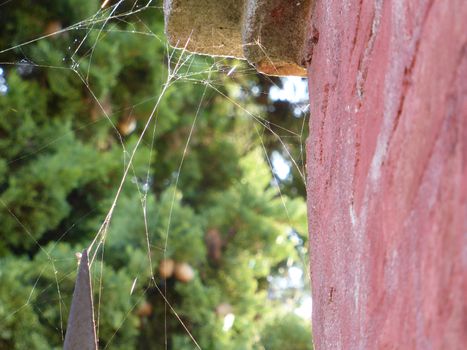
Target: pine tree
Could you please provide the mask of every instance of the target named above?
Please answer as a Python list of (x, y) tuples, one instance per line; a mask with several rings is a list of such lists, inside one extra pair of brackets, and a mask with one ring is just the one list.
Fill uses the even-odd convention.
[[(163, 18), (160, 7), (130, 2), (113, 3), (101, 11), (96, 1), (62, 0), (0, 5), (0, 64), (7, 89), (0, 99), (0, 349), (61, 349), (77, 266), (75, 254), (90, 244), (107, 214), (133, 150), (167, 81), (169, 68), (177, 73), (170, 81), (152, 122), (137, 151), (108, 228), (105, 244), (98, 252), (92, 270), (100, 346), (115, 349), (164, 349), (166, 340), (170, 349), (194, 349), (188, 330), (203, 349), (280, 349), (285, 337), (296, 336), (300, 349), (311, 349), (311, 339), (305, 322), (286, 314), (268, 295), (270, 278), (287, 262), (301, 262), (306, 246), (306, 209), (302, 197), (287, 196), (277, 185), (265, 156), (280, 147), (250, 115), (231, 100), (239, 101), (250, 113), (266, 116), (265, 107), (246, 92), (261, 81), (255, 75), (238, 74), (233, 80), (223, 72), (223, 61), (171, 50), (163, 39)], [(163, 292), (183, 323), (169, 309), (158, 291)], [(239, 71), (249, 69), (245, 63), (235, 62)], [(298, 244), (290, 236), (301, 237)], [(153, 275), (158, 286), (151, 283)]]

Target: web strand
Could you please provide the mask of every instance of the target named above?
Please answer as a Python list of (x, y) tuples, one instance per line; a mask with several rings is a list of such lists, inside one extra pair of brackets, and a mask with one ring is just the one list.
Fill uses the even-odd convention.
[[(305, 116), (299, 131), (284, 127), (277, 123), (271, 123), (259, 113), (251, 111), (245, 106), (222, 90), (223, 80), (216, 80), (211, 76), (224, 73), (223, 77), (234, 79), (235, 75), (246, 76), (256, 74), (253, 68), (241, 68), (235, 65), (224, 71), (221, 66), (226, 60), (217, 58), (208, 68), (198, 68), (192, 54), (186, 51), (189, 39), (182, 50), (174, 50), (167, 47), (168, 72), (159, 93), (127, 107), (132, 108), (152, 102), (152, 108), (133, 148), (129, 152), (124, 138), (113, 119), (97, 96), (92, 85), (90, 74), (99, 44), (110, 33), (128, 33), (145, 36), (157, 40), (162, 40), (139, 16), (149, 9), (161, 9), (148, 1), (144, 7), (138, 7), (135, 1), (129, 11), (118, 12), (125, 0), (121, 0), (110, 6), (105, 0), (97, 12), (88, 18), (67, 27), (6, 48), (0, 48), (0, 54), (21, 50), (38, 42), (71, 32), (85, 32), (71, 54), (71, 67), (43, 63), (39, 64), (29, 60), (27, 64), (16, 62), (0, 62), (0, 65), (16, 67), (28, 65), (38, 69), (73, 72), (84, 88), (96, 104), (119, 144), (124, 158), (123, 170), (111, 202), (98, 229), (87, 246), (91, 267), (97, 261), (98, 265), (97, 292), (97, 335), (99, 336), (102, 312), (105, 302), (103, 298), (105, 265), (106, 241), (112, 238), (111, 225), (117, 204), (130, 174), (137, 178), (137, 172), (134, 166), (135, 160), (147, 134), (151, 133), (149, 148), (149, 158), (146, 165), (145, 184), (150, 183), (150, 169), (152, 165), (152, 158), (156, 152), (156, 135), (159, 119), (159, 108), (168, 91), (175, 83), (200, 84), (204, 86), (193, 115), (191, 124), (173, 182), (173, 189), (163, 244), (160, 248), (165, 260), (168, 250), (176, 196), (184, 163), (189, 152), (190, 145), (207, 97), (210, 92), (223, 98), (249, 118), (259, 139), (263, 153), (270, 171), (274, 175), (274, 168), (260, 130), (268, 132), (281, 144), (286, 154), (299, 174), (302, 182), (306, 181), (304, 164), (303, 139), (306, 122)], [(173, 314), (196, 348), (202, 348), (167, 297), (167, 284), (162, 288), (157, 284), (152, 255), (155, 247), (151, 239), (151, 229), (148, 219), (148, 193), (136, 180), (136, 187), (139, 197), (144, 228), (144, 238), (150, 282), (134, 304), (130, 308), (106, 345), (106, 350), (115, 338), (127, 318), (143, 298), (150, 287), (154, 287), (164, 302), (164, 342), (166, 350), (168, 346), (167, 312)], [(67, 277), (72, 276), (75, 271), (67, 272), (62, 279), (58, 279), (58, 270), (52, 254), (58, 243), (67, 237), (80, 222), (95, 212), (96, 208), (91, 209), (74, 221), (48, 249), (41, 245), (30, 230), (0, 197), (0, 202), (27, 235), (44, 254), (54, 273), (54, 288), (58, 297), (59, 321), (59, 331), (62, 340), (64, 333), (64, 317), (67, 311), (60, 284)], [(32, 151), (8, 161), (8, 165), (19, 163), (45, 152), (67, 138), (67, 134), (55, 136)], [(130, 17), (136, 18), (145, 29), (131, 31), (108, 27), (111, 21), (125, 21)], [(40, 281), (46, 270), (45, 266), (38, 275), (24, 304), (9, 316), (15, 315), (31, 305), (34, 294), (43, 290), (38, 291)], [(284, 139), (291, 139), (300, 145), (299, 159), (294, 159)], [(100, 121), (96, 120), (77, 128), (72, 128), (68, 133), (95, 127)], [(287, 205), (279, 185), (277, 185), (279, 193), (287, 218), (291, 221)], [(81, 52), (89, 42), (93, 32), (98, 32), (87, 53), (81, 56)], [(80, 69), (79, 64), (83, 58), (88, 59), (88, 67)], [(0, 8), (7, 5), (10, 0), (0, 3)], [(131, 290), (132, 295), (138, 277), (136, 277)]]

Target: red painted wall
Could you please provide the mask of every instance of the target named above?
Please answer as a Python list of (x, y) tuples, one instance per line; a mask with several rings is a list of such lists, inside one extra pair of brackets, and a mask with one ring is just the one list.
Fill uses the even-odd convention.
[(310, 132), (308, 147), (308, 190), (311, 250), (311, 272), (313, 292), (313, 330), (316, 349), (466, 349), (467, 340), (467, 192), (467, 0), (418, 1), (414, 0), (347, 0), (317, 0), (310, 26), (309, 44)]

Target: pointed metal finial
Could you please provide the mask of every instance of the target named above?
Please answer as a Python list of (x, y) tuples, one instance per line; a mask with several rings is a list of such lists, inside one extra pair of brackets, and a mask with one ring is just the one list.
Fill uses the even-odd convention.
[(75, 285), (65, 338), (64, 345), (64, 350), (97, 350), (97, 342), (95, 326), (90, 273), (87, 250), (85, 249), (82, 253)]

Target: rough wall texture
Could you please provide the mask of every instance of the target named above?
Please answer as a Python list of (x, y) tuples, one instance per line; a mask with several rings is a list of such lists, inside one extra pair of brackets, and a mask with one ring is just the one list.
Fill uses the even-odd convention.
[(309, 77), (311, 116), (308, 149), (308, 183), (313, 299), (313, 327), (315, 346), (320, 349), (465, 349), (467, 342), (467, 240), (467, 2), (463, 0), (416, 1), (317, 0), (310, 23), (309, 50)]

